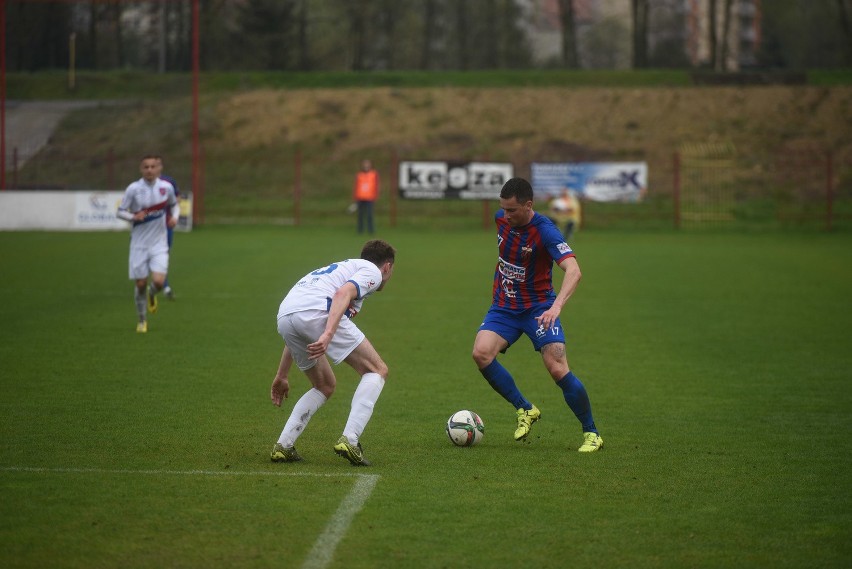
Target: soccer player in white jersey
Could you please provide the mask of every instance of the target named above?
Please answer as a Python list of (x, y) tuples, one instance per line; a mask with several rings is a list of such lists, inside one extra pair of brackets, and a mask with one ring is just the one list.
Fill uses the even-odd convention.
[(367, 296), (382, 289), (393, 273), (395, 249), (383, 240), (371, 240), (364, 245), (359, 258), (336, 262), (307, 274), (292, 287), (280, 305), (277, 318), (278, 331), (286, 343), (277, 373), (272, 383), (270, 394), (272, 402), (278, 407), (289, 394), (288, 372), (293, 362), (305, 373), (313, 386), (295, 404), (280, 436), (271, 453), (272, 462), (292, 462), (302, 460), (293, 445), (312, 417), (334, 392), (337, 381), (329, 360), (336, 365), (345, 361), (362, 377), (352, 399), (350, 413), (342, 434), (334, 446), (334, 452), (345, 458), (354, 466), (369, 466), (370, 462), (365, 457), (359, 440), (371, 416), (388, 374), (388, 368), (371, 343), (352, 321)]
[[(157, 295), (164, 286), (168, 268), (169, 252), (167, 238), (167, 227), (174, 227), (178, 222), (180, 210), (173, 185), (167, 181), (158, 178), (160, 165), (156, 155), (146, 155), (141, 159), (140, 168), (142, 177), (128, 186), (117, 213), (118, 217), (132, 223), (129, 259), (129, 278), (135, 281), (135, 302), (138, 316), (137, 333), (147, 333), (146, 303), (147, 310), (153, 313), (157, 311)], [(163, 216), (169, 216), (164, 224)], [(149, 274), (151, 279), (150, 286), (148, 282)]]

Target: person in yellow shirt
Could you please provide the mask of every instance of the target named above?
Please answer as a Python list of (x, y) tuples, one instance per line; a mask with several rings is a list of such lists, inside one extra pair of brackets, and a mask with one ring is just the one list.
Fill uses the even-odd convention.
[(581, 224), (581, 204), (575, 192), (566, 187), (560, 196), (556, 196), (549, 201), (548, 208), (549, 216), (562, 231), (567, 243)]
[(357, 204), (358, 220), (358, 234), (362, 233), (366, 229), (370, 234), (374, 234), (374, 222), (373, 217), (374, 203), (378, 197), (379, 189), (379, 179), (378, 172), (374, 169), (370, 160), (364, 159), (361, 165), (361, 170), (357, 173), (353, 193), (353, 200)]

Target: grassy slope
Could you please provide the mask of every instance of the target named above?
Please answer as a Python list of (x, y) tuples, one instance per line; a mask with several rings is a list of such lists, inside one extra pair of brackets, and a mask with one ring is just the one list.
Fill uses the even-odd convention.
[[(484, 159), (513, 161), (519, 175), (527, 175), (530, 161), (635, 159), (649, 162), (652, 196), (667, 196), (672, 186), (672, 153), (687, 143), (734, 143), (744, 162), (770, 188), (776, 156), (820, 156), (829, 148), (836, 154), (841, 189), (847, 187), (848, 164), (852, 163), (852, 88), (830, 74), (815, 75), (814, 85), (794, 87), (689, 87), (685, 73), (593, 73), (529, 72), (494, 74), (366, 74), (270, 75), (245, 73), (205, 77), (202, 86), (200, 124), (205, 163), (206, 206), (209, 218), (291, 218), (296, 149), (301, 150), (305, 217), (319, 223), (342, 212), (348, 199), (352, 173), (362, 157), (370, 156), (390, 179), (392, 159)], [(106, 185), (106, 159), (111, 151), (118, 159), (111, 182), (118, 188), (135, 175), (138, 154), (151, 149), (166, 155), (170, 171), (188, 185), (191, 159), (191, 110), (187, 77), (156, 76), (139, 91), (139, 76), (123, 76), (125, 84), (110, 74), (81, 79), (81, 95), (118, 98), (132, 94), (137, 101), (125, 106), (78, 112), (66, 121), (47, 152), (30, 166), (30, 176), (86, 187)], [(9, 96), (51, 92), (47, 86), (25, 76), (13, 77)], [(423, 204), (401, 204), (403, 214), (417, 214)], [(62, 84), (62, 75), (38, 79), (54, 87)], [(475, 204), (448, 206), (477, 212)]]

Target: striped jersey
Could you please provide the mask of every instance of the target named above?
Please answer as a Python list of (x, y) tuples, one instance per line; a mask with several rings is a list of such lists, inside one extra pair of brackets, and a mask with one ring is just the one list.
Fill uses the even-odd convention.
[(176, 197), (180, 198), (180, 193), (178, 185), (176, 181), (172, 176), (161, 174), (160, 177), (161, 180), (168, 182), (173, 186)]
[[(164, 220), (165, 216), (171, 215), (175, 217), (180, 213), (173, 185), (167, 181), (157, 178), (150, 184), (141, 178), (128, 186), (117, 213), (118, 217), (132, 222), (131, 237), (131, 247), (148, 249), (154, 252), (168, 250), (166, 224)], [(133, 215), (140, 211), (145, 211), (147, 216), (141, 221), (132, 220)]]
[(357, 289), (357, 297), (350, 305), (345, 313), (346, 317), (352, 318), (360, 311), (364, 298), (379, 288), (382, 283), (382, 273), (374, 263), (363, 259), (349, 259), (334, 263), (311, 272), (303, 277), (297, 284), (292, 287), (280, 305), (278, 319), (285, 315), (306, 310), (329, 310), (333, 297), (337, 290), (351, 281)]
[(528, 224), (518, 228), (511, 227), (504, 216), (504, 212), (501, 208), (495, 215), (497, 230), (498, 260), (494, 275), (493, 290), (493, 305), (512, 310), (525, 310), (541, 304), (551, 305), (556, 296), (552, 282), (552, 270), (553, 264), (575, 255), (561, 233), (551, 220), (542, 214), (536, 213)]

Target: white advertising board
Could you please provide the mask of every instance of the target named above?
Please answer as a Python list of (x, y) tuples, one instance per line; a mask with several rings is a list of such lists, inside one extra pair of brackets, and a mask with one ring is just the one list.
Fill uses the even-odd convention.
[(404, 161), (399, 163), (399, 193), (403, 199), (457, 199), (496, 200), (504, 183), (513, 176), (513, 166), (508, 163), (426, 161), (425, 161)]
[[(0, 230), (37, 230), (88, 231), (97, 230), (126, 231), (130, 229), (130, 223), (120, 219), (116, 215), (117, 209), (124, 195), (124, 191), (48, 191), (30, 190), (28, 191), (0, 191)], [(192, 226), (192, 194), (181, 193), (181, 219), (176, 229), (180, 231), (190, 231)]]
[(531, 181), (536, 197), (555, 196), (561, 194), (564, 188), (570, 189), (584, 199), (595, 201), (618, 201), (639, 202), (647, 191), (648, 179), (648, 171), (646, 162), (616, 162), (608, 163), (600, 162), (598, 163), (532, 163), (531, 168)]

